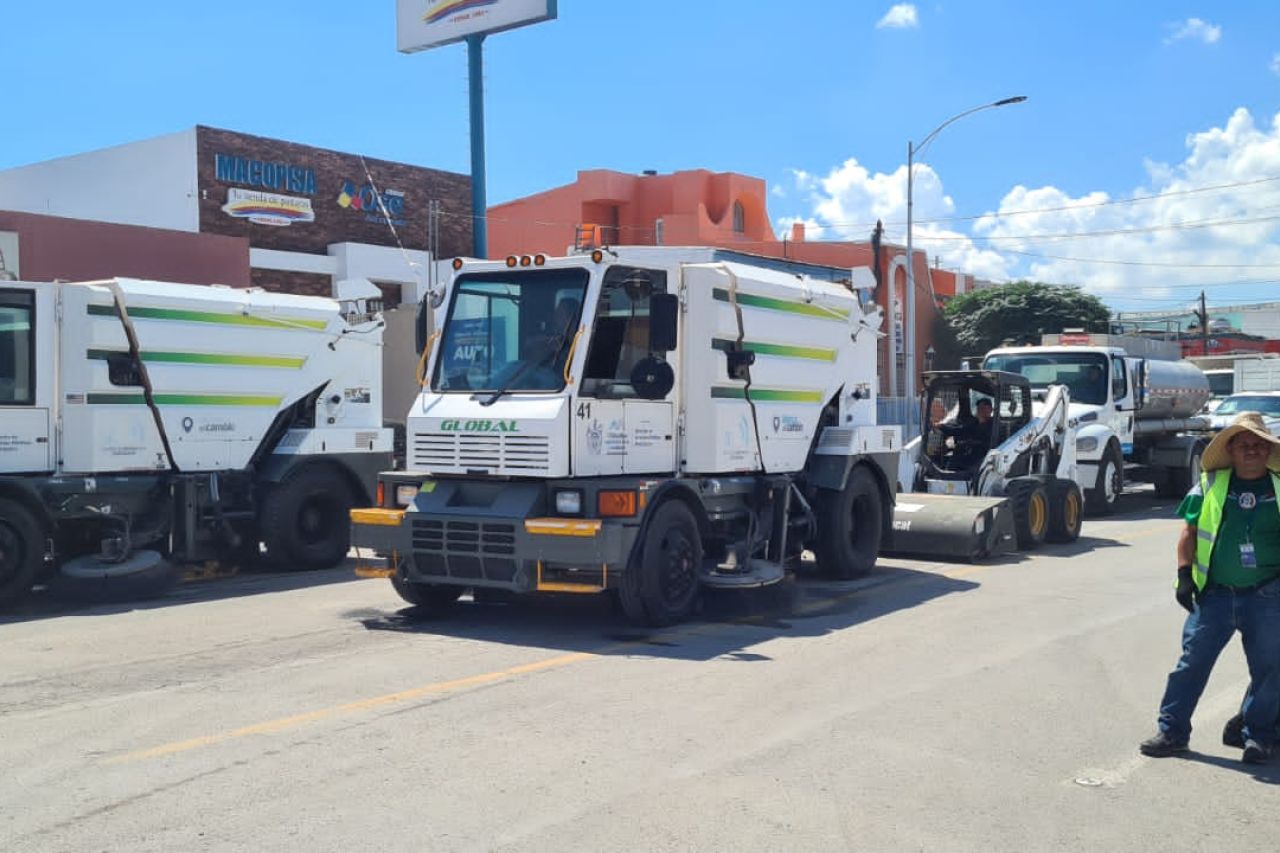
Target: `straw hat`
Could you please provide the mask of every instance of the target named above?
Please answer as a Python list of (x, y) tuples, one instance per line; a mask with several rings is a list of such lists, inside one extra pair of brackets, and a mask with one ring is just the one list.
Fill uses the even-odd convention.
[(1234, 436), (1244, 431), (1249, 431), (1271, 443), (1272, 447), (1267, 465), (1269, 469), (1280, 471), (1280, 440), (1269, 431), (1261, 414), (1256, 412), (1242, 412), (1234, 418), (1231, 424), (1216, 435), (1203, 452), (1201, 460), (1202, 469), (1206, 471), (1231, 468), (1232, 464), (1228, 444)]

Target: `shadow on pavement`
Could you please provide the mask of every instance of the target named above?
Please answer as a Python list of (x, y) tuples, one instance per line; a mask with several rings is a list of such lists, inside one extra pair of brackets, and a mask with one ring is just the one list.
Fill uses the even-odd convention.
[(1241, 773), (1252, 776), (1256, 781), (1271, 785), (1280, 785), (1280, 765), (1274, 757), (1270, 764), (1246, 764), (1240, 761), (1238, 757), (1229, 757), (1217, 755), (1204, 754), (1194, 750), (1177, 756), (1182, 760), (1191, 761)]
[(96, 616), (177, 606), (195, 603), (324, 586), (361, 580), (354, 573), (354, 561), (349, 559), (338, 567), (323, 570), (290, 572), (257, 568), (219, 577), (181, 582), (157, 599), (94, 604), (69, 601), (58, 598), (45, 587), (38, 588), (26, 599), (9, 610), (0, 611), (0, 625), (67, 616)]
[(837, 582), (800, 577), (758, 590), (705, 592), (696, 620), (671, 628), (645, 629), (629, 626), (609, 595), (532, 597), (501, 604), (477, 603), (466, 600), (439, 612), (411, 606), (395, 611), (359, 610), (344, 614), (369, 630), (415, 633), (570, 652), (696, 660), (722, 659), (745, 662), (765, 662), (771, 658), (745, 650), (777, 636), (800, 637), (823, 636), (948, 595), (978, 588), (973, 582), (891, 565), (879, 568), (870, 576), (855, 581)]

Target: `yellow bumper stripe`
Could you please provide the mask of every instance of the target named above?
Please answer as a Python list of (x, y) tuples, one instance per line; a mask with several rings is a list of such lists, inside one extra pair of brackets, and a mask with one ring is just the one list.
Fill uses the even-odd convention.
[(405, 510), (377, 508), (355, 508), (350, 511), (350, 521), (355, 524), (379, 526), (399, 526), (402, 522), (405, 514)]
[(601, 529), (602, 521), (598, 519), (535, 518), (525, 520), (525, 528), (527, 533), (538, 535), (552, 535), (588, 538), (595, 537)]

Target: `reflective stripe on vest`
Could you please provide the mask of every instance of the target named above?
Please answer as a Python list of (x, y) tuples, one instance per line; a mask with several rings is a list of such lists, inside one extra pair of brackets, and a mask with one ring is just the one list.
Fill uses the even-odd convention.
[[(1201, 511), (1197, 523), (1197, 533), (1195, 558), (1192, 568), (1192, 576), (1197, 589), (1203, 590), (1207, 582), (1212, 552), (1222, 520), (1231, 477), (1231, 469), (1222, 469), (1202, 473), (1200, 484), (1203, 500)], [(1277, 502), (1277, 510), (1280, 511), (1280, 475), (1269, 471)]]

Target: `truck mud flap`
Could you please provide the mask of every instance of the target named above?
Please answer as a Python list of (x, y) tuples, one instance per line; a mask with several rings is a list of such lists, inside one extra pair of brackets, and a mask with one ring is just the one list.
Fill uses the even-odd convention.
[(1016, 545), (1013, 512), (1008, 500), (1002, 497), (970, 497), (911, 493), (899, 495), (894, 511), (892, 540), (881, 552), (890, 555), (919, 556), (972, 562), (1015, 550)]

